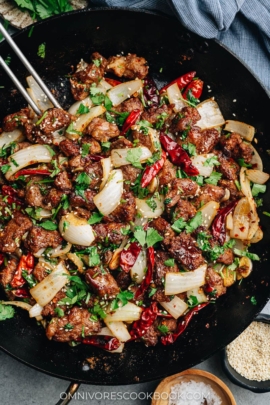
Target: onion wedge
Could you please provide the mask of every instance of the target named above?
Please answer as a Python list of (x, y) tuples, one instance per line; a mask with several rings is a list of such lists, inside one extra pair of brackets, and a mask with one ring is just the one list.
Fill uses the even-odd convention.
[(89, 113), (83, 114), (78, 117), (77, 120), (72, 123), (72, 127), (69, 126), (66, 131), (66, 137), (73, 140), (79, 139), (81, 137), (80, 133), (84, 131), (85, 129), (93, 119), (103, 114), (106, 110), (105, 106), (100, 105), (94, 107), (90, 109)]
[(69, 281), (68, 279), (69, 273), (65, 266), (63, 262), (60, 262), (50, 274), (34, 287), (30, 289), (30, 293), (32, 296), (40, 306), (44, 306), (50, 302), (54, 297)]
[(216, 101), (212, 98), (207, 100), (206, 100), (199, 104), (197, 106), (198, 111), (201, 116), (201, 118), (196, 124), (196, 126), (199, 126), (202, 130), (216, 127), (224, 125), (225, 121), (223, 116)]
[(248, 145), (253, 149), (253, 154), (252, 158), (250, 162), (251, 163), (254, 169), (259, 169), (257, 170), (263, 171), (263, 165), (262, 160), (260, 156), (257, 151), (252, 144)]
[(165, 284), (165, 295), (173, 295), (188, 291), (194, 288), (199, 287), (205, 284), (205, 276), (207, 267), (206, 263), (200, 266), (200, 267), (193, 271), (185, 272), (174, 273), (170, 272), (166, 273)]
[(113, 106), (117, 106), (127, 99), (142, 88), (142, 81), (138, 79), (137, 79), (135, 80), (134, 80), (122, 83), (116, 86), (111, 88), (107, 93), (107, 95), (111, 101), (113, 105)]
[(254, 183), (261, 184), (261, 185), (266, 183), (269, 179), (269, 174), (259, 170), (249, 169), (247, 170), (246, 171), (246, 175), (248, 179)]
[(179, 297), (175, 296), (170, 302), (160, 302), (160, 305), (169, 313), (176, 319), (177, 319), (188, 309), (188, 305), (181, 299)]
[[(20, 150), (9, 157), (9, 165), (10, 167), (5, 176), (7, 180), (14, 174), (25, 167), (31, 165), (38, 163), (48, 163), (53, 159), (47, 147), (44, 145), (37, 144), (39, 145), (33, 145), (21, 150)], [(13, 163), (15, 160), (16, 164)]]
[(255, 128), (252, 126), (242, 122), (233, 120), (227, 120), (225, 124), (224, 130), (226, 131), (238, 133), (241, 137), (250, 142), (253, 140), (255, 132)]
[(126, 326), (122, 321), (110, 322), (107, 321), (107, 318), (105, 318), (104, 322), (108, 328), (109, 328), (113, 335), (114, 336), (121, 342), (125, 342), (131, 339), (131, 336), (128, 331)]
[(244, 198), (240, 199), (236, 206), (234, 210), (233, 217), (233, 228), (230, 233), (231, 238), (242, 239), (240, 240), (245, 240), (248, 238), (250, 223), (250, 205), (248, 200), (245, 196)]
[(134, 265), (130, 271), (130, 275), (133, 281), (139, 284), (139, 282), (140, 284), (145, 276), (145, 270), (147, 267), (147, 260), (146, 253), (145, 249), (142, 249), (139, 254), (136, 260)]
[(167, 94), (170, 104), (174, 104), (174, 111), (176, 112), (181, 111), (185, 106), (186, 108), (187, 104), (185, 100), (183, 98), (179, 88), (177, 84), (175, 82), (174, 84), (167, 88)]
[(86, 97), (85, 99), (81, 100), (78, 101), (71, 105), (71, 106), (68, 111), (69, 113), (73, 115), (77, 115), (77, 112), (81, 104), (84, 106), (89, 108), (90, 109), (93, 105), (93, 103), (90, 97)]
[(202, 226), (204, 226), (207, 230), (211, 226), (212, 222), (217, 214), (220, 206), (219, 203), (218, 203), (214, 201), (211, 201), (207, 203), (201, 208), (199, 210), (202, 214)]
[(93, 198), (94, 203), (100, 212), (104, 215), (109, 215), (119, 205), (123, 191), (123, 175), (121, 170), (117, 169), (112, 171), (106, 184), (102, 190)]
[(11, 143), (16, 142), (20, 142), (24, 140), (25, 138), (21, 130), (17, 129), (13, 130), (15, 131), (7, 132), (2, 132), (0, 136), (0, 149), (4, 147), (5, 148), (7, 148)]
[(240, 181), (241, 189), (243, 193), (247, 198), (250, 205), (250, 225), (247, 240), (250, 240), (254, 236), (257, 231), (259, 227), (259, 218), (257, 213), (256, 204), (252, 195), (250, 184), (250, 182), (246, 175), (246, 168), (242, 167), (240, 171)]
[(207, 154), (205, 154), (194, 156), (191, 158), (193, 166), (195, 166), (199, 172), (199, 174), (205, 177), (209, 177), (212, 173), (214, 166), (205, 165), (206, 160), (209, 159), (215, 155), (211, 153)]
[(29, 87), (27, 90), (28, 93), (31, 98), (42, 112), (46, 111), (47, 109), (52, 108), (54, 107), (50, 100), (49, 100), (47, 96), (32, 76), (28, 76), (26, 79), (27, 83)]
[(108, 179), (111, 171), (111, 167), (112, 165), (111, 161), (111, 157), (109, 157), (101, 160), (101, 164), (103, 169), (103, 174), (102, 181), (100, 186), (100, 190), (102, 190), (107, 182)]
[(163, 212), (165, 208), (164, 207), (164, 197), (160, 195), (156, 196), (158, 197), (152, 196), (151, 199), (146, 199), (144, 200), (136, 198), (136, 202), (137, 212), (144, 218), (156, 218), (162, 215)]
[[(97, 335), (104, 336), (114, 336), (110, 329), (107, 327), (103, 327), (100, 332), (96, 333)], [(122, 353), (124, 348), (124, 343), (121, 343), (119, 347), (115, 350), (109, 351), (109, 353)], [(91, 363), (92, 359), (85, 359)]]
[(118, 308), (113, 312), (111, 313), (107, 313), (106, 319), (106, 323), (110, 322), (121, 321), (128, 322), (132, 322), (140, 319), (142, 308), (130, 302), (127, 303), (127, 304), (122, 307)]
[(88, 223), (86, 219), (77, 217), (73, 212), (67, 214), (62, 217), (59, 223), (59, 230), (62, 237), (69, 243), (84, 246), (90, 246), (95, 239), (92, 227)]
[(142, 162), (146, 161), (148, 158), (152, 156), (152, 154), (150, 150), (146, 147), (141, 146), (143, 147), (130, 148), (122, 149), (113, 149), (111, 152), (111, 160), (114, 167), (119, 167), (125, 165), (131, 164), (129, 157), (131, 157), (131, 155), (135, 156), (135, 154), (138, 155), (138, 159), (141, 163)]

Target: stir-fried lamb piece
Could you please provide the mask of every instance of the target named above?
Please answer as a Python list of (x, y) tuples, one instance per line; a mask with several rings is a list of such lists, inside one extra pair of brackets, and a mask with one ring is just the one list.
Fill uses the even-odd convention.
[(93, 320), (90, 316), (88, 310), (80, 307), (74, 306), (64, 317), (60, 318), (53, 318), (48, 325), (46, 331), (46, 335), (49, 340), (53, 339), (59, 342), (64, 342), (75, 341), (81, 339), (82, 335), (87, 336), (98, 333), (101, 329), (101, 325), (100, 321)]
[(202, 131), (199, 127), (195, 126), (189, 130), (187, 138), (182, 142), (186, 144), (190, 143), (195, 145), (198, 154), (205, 154), (211, 152), (216, 145), (217, 145), (220, 138), (220, 136), (219, 132), (215, 129), (207, 129)]
[(22, 214), (20, 211), (14, 211), (12, 219), (8, 223), (4, 229), (0, 233), (0, 251), (5, 252), (12, 253), (16, 251), (16, 249), (20, 246), (21, 240), (23, 236), (32, 226), (32, 222), (27, 215)]
[(206, 184), (208, 185), (202, 186), (200, 192), (201, 190), (200, 195), (193, 200), (194, 205), (197, 209), (201, 208), (201, 206), (206, 204), (207, 202), (212, 201), (220, 202), (224, 197), (225, 195), (225, 190), (221, 187), (210, 184)]
[(135, 54), (130, 54), (126, 56), (113, 56), (108, 59), (107, 71), (113, 73), (119, 77), (125, 77), (131, 79), (137, 78), (142, 79), (148, 74), (148, 70), (147, 61), (142, 57), (140, 57)]
[(175, 133), (181, 132), (186, 130), (190, 130), (192, 126), (193, 126), (199, 121), (201, 117), (197, 109), (193, 107), (185, 107), (180, 111), (182, 112), (178, 113), (172, 123), (171, 130), (174, 134)]
[(64, 139), (59, 143), (59, 147), (62, 152), (63, 152), (65, 156), (69, 157), (78, 156), (80, 153), (80, 148), (78, 144), (74, 141), (68, 139)]
[(226, 179), (235, 181), (238, 178), (240, 170), (240, 166), (236, 163), (234, 159), (224, 156), (221, 151), (217, 151), (216, 154), (218, 158), (220, 165), (219, 167), (218, 165), (218, 169), (223, 175)]
[(117, 284), (121, 290), (126, 290), (132, 282), (130, 275), (131, 274), (124, 272), (126, 271), (120, 271), (116, 277), (116, 280)]
[(206, 283), (215, 291), (217, 296), (220, 296), (226, 293), (226, 287), (224, 287), (224, 285), (222, 277), (210, 266), (208, 266), (206, 273)]
[(64, 172), (61, 172), (55, 177), (54, 184), (56, 187), (62, 191), (66, 192), (66, 193), (71, 191), (73, 186), (71, 180), (70, 180), (66, 171), (62, 171)]
[(7, 263), (3, 269), (0, 273), (0, 281), (4, 288), (7, 288), (13, 279), (14, 276), (18, 265), (18, 259), (14, 257), (11, 257), (7, 262)]
[(98, 224), (93, 226), (94, 231), (96, 235), (96, 243), (100, 242), (102, 243), (106, 240), (111, 243), (116, 244), (121, 244), (121, 243), (125, 237), (125, 236), (122, 231), (124, 229), (128, 229), (126, 228), (130, 225), (127, 223), (119, 223), (111, 222), (113, 223), (103, 224)]
[(107, 142), (110, 138), (114, 138), (120, 135), (120, 132), (116, 124), (110, 123), (107, 121), (101, 118), (94, 118), (88, 126), (86, 130), (86, 133), (90, 135), (95, 139), (98, 141), (103, 142)]
[(159, 182), (160, 186), (166, 186), (170, 184), (176, 177), (176, 169), (171, 162), (167, 159), (166, 159), (164, 164), (161, 170), (158, 174)]
[(41, 117), (38, 122), (41, 122), (37, 125), (42, 132), (43, 133), (47, 135), (64, 127), (67, 127), (71, 121), (72, 117), (70, 114), (62, 109), (58, 108), (51, 108), (53, 109), (46, 110), (46, 111)]
[(228, 265), (232, 264), (234, 260), (234, 257), (233, 250), (229, 248), (228, 248), (226, 249), (225, 249), (224, 253), (220, 255), (217, 259), (217, 262), (222, 263)]
[(164, 288), (158, 287), (157, 287), (155, 292), (151, 297), (152, 301), (163, 302), (170, 302), (171, 299), (170, 296), (166, 295), (165, 294)]
[(71, 90), (71, 92), (75, 100), (79, 101), (84, 99), (89, 96), (90, 86), (90, 84), (82, 83), (74, 76), (70, 78)]
[(134, 110), (138, 110), (143, 111), (143, 106), (141, 102), (138, 97), (132, 97), (122, 103), (118, 106), (114, 108), (115, 111), (122, 112), (131, 112)]
[(235, 200), (240, 198), (243, 196), (242, 192), (238, 190), (233, 180), (221, 179), (218, 183), (219, 186), (230, 191), (230, 200)]
[(54, 248), (58, 247), (62, 242), (62, 238), (59, 233), (58, 231), (48, 231), (38, 226), (33, 226), (27, 236), (25, 243), (26, 248), (30, 250), (31, 252), (36, 253), (40, 250), (40, 249), (49, 247)]
[(182, 232), (177, 236), (172, 239), (168, 250), (172, 257), (189, 270), (194, 270), (204, 263), (204, 259), (201, 251), (197, 246), (195, 239), (193, 239), (191, 235), (186, 233), (187, 232)]
[(166, 204), (168, 208), (172, 207), (177, 204), (177, 203), (180, 199), (181, 198), (192, 198), (198, 195), (200, 190), (200, 186), (194, 181), (190, 179), (185, 178), (183, 179), (174, 179), (171, 185), (171, 187), (165, 197), (165, 198), (167, 202)]
[(120, 289), (116, 281), (112, 275), (108, 271), (101, 267), (94, 267), (88, 269), (85, 273), (85, 278), (86, 282), (90, 285), (99, 296), (108, 299), (114, 298), (120, 291)]
[(178, 272), (179, 270), (177, 264), (175, 264), (172, 266), (166, 266), (164, 262), (169, 259), (170, 259), (170, 255), (166, 252), (158, 251), (155, 255), (155, 259), (154, 274), (153, 279), (156, 286), (164, 286), (164, 279), (167, 272)]
[(55, 309), (58, 308), (62, 309), (64, 312), (67, 308), (67, 307), (63, 305), (61, 306), (58, 305), (58, 302), (62, 300), (62, 299), (66, 297), (66, 293), (65, 292), (60, 290), (55, 296), (49, 304), (45, 305), (42, 311), (42, 316), (48, 316), (53, 317), (57, 314), (56, 313)]
[(163, 105), (157, 108), (158, 107), (153, 107), (149, 108), (149, 110), (143, 112), (142, 116), (141, 117), (142, 120), (146, 120), (152, 124), (153, 125), (159, 123), (160, 123), (160, 127), (163, 127), (164, 123), (169, 119), (173, 111), (174, 104), (168, 104), (170, 105), (163, 104)]
[(153, 228), (157, 230), (160, 235), (164, 238), (162, 242), (165, 246), (171, 245), (170, 244), (172, 240), (175, 236), (175, 232), (172, 229), (170, 224), (164, 219), (160, 217), (159, 217), (155, 219), (150, 223)]
[(132, 148), (133, 146), (132, 142), (127, 139), (123, 137), (120, 138), (116, 140), (111, 142), (110, 149), (111, 150), (115, 149), (119, 149)]
[(84, 144), (87, 144), (89, 147), (89, 154), (97, 154), (101, 153), (102, 149), (100, 144), (98, 141), (91, 137), (86, 135), (86, 136), (83, 137), (81, 143), (82, 141), (82, 148)]
[(232, 133), (228, 136), (222, 136), (220, 141), (223, 151), (226, 156), (231, 157), (237, 160), (237, 159), (242, 158), (244, 159), (245, 163), (250, 163), (251, 160), (253, 155), (253, 150), (251, 146), (246, 142), (242, 139), (240, 135), (236, 133)]
[(37, 281), (37, 282), (41, 282), (44, 278), (48, 276), (49, 272), (48, 271), (48, 266), (47, 268), (44, 262), (38, 262), (34, 269), (32, 274)]
[(187, 221), (194, 217), (196, 213), (196, 210), (192, 203), (187, 200), (179, 199), (179, 200), (176, 205), (173, 215), (174, 220), (181, 218), (186, 221)]
[(51, 188), (46, 196), (44, 196), (43, 200), (43, 204), (45, 204), (48, 209), (55, 208), (60, 204), (62, 197), (65, 193), (62, 191), (55, 188)]
[(144, 342), (147, 347), (151, 346), (155, 346), (158, 342), (158, 339), (159, 333), (157, 329), (156, 330), (158, 323), (156, 320), (153, 325), (152, 325), (147, 329), (145, 334), (142, 337), (143, 342)]
[(94, 162), (96, 163), (91, 163), (86, 165), (85, 168), (85, 172), (86, 172), (90, 179), (90, 181), (89, 188), (93, 190), (98, 189), (99, 189), (101, 182), (102, 182), (103, 172), (102, 164), (99, 162)]
[(26, 187), (26, 191), (25, 198), (27, 204), (33, 207), (44, 207), (43, 201), (43, 197), (40, 190), (39, 186), (36, 184), (32, 184), (32, 182)]
[(95, 83), (98, 84), (103, 77), (107, 65), (107, 61), (103, 56), (96, 52), (91, 55), (91, 63), (87, 63), (83, 61), (82, 61), (78, 64), (77, 69), (74, 75), (74, 76), (79, 82), (89, 84)]
[(134, 221), (135, 216), (136, 212), (136, 203), (134, 195), (130, 192), (125, 192), (122, 196), (120, 203), (114, 211), (109, 215), (104, 217), (104, 221), (107, 222), (129, 222)]
[(3, 123), (3, 130), (7, 132), (11, 132), (17, 128), (21, 126), (24, 126), (26, 123), (30, 121), (31, 112), (29, 108), (24, 108), (19, 111), (15, 113), (11, 114), (10, 114), (4, 118)]
[(148, 133), (144, 133), (143, 131), (139, 130), (133, 130), (132, 133), (132, 137), (135, 142), (136, 142), (136, 146), (144, 146), (151, 150), (152, 146), (152, 142), (150, 137)]
[(93, 211), (96, 207), (94, 203), (93, 198), (96, 194), (97, 193), (91, 190), (87, 190), (85, 191), (84, 192), (84, 198), (81, 196), (77, 195), (74, 193), (72, 193), (69, 200), (70, 206), (75, 208), (76, 210), (79, 206), (80, 207), (86, 208), (89, 211)]
[(141, 170), (131, 165), (125, 165), (121, 167), (122, 172), (124, 181), (124, 186), (125, 190), (129, 191), (130, 190), (130, 186), (134, 184), (137, 178), (141, 171)]

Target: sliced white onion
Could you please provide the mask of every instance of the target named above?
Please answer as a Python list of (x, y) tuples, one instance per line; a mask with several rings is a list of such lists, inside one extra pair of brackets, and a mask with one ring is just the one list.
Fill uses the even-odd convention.
[(246, 140), (250, 142), (253, 140), (255, 132), (255, 128), (252, 126), (242, 122), (233, 120), (227, 120), (225, 124), (224, 130), (226, 131), (238, 133), (242, 137)]
[(202, 214), (202, 226), (206, 227), (206, 229), (209, 229), (210, 225), (211, 227), (212, 222), (217, 214), (220, 206), (220, 204), (214, 201), (210, 201), (204, 205), (199, 210)]
[(36, 253), (33, 253), (34, 257), (39, 258), (41, 258), (42, 257), (44, 252), (46, 249), (47, 248), (43, 248), (39, 249)]
[(124, 323), (120, 321), (108, 322), (106, 317), (104, 320), (104, 322), (110, 330), (115, 337), (121, 342), (125, 342), (131, 339), (131, 336), (128, 331), (127, 327)]
[(90, 109), (93, 105), (93, 103), (90, 97), (86, 97), (85, 99), (81, 100), (78, 101), (71, 105), (71, 106), (68, 111), (69, 113), (73, 115), (77, 115), (77, 112), (81, 104), (84, 106), (89, 108)]
[(53, 258), (59, 257), (64, 255), (68, 253), (70, 250), (72, 246), (72, 244), (71, 243), (67, 243), (67, 244), (63, 249), (62, 245), (60, 245), (54, 249), (51, 250), (48, 255)]
[(101, 160), (101, 164), (103, 169), (103, 174), (102, 181), (100, 186), (100, 190), (102, 190), (107, 182), (108, 179), (111, 171), (111, 167), (112, 165), (111, 161), (111, 157), (109, 157)]
[(170, 272), (166, 273), (165, 280), (165, 295), (173, 295), (181, 293), (201, 286), (205, 284), (205, 276), (207, 267), (206, 263), (200, 266), (200, 267), (193, 271), (185, 272), (174, 273)]
[(82, 136), (78, 133), (75, 132), (83, 132), (93, 119), (103, 114), (106, 110), (105, 106), (100, 105), (98, 106), (92, 107), (88, 113), (80, 115), (77, 119), (77, 120), (73, 122), (73, 131), (72, 129), (69, 133), (67, 128), (66, 133), (66, 137), (69, 139), (75, 140), (80, 138)]
[(52, 272), (39, 283), (34, 287), (30, 289), (30, 293), (36, 301), (40, 306), (44, 306), (50, 302), (55, 296), (69, 281), (68, 279), (69, 273), (65, 266), (61, 260)]
[(250, 205), (250, 225), (247, 239), (250, 240), (254, 236), (257, 231), (259, 227), (259, 221), (260, 221), (257, 213), (256, 204), (252, 195), (250, 184), (250, 182), (246, 175), (246, 168), (242, 167), (240, 171), (240, 181), (241, 189), (243, 193), (247, 198)]
[[(104, 327), (100, 330), (101, 331), (97, 333), (97, 335), (106, 336), (114, 336), (108, 327)], [(109, 352), (111, 353), (122, 353), (124, 348), (124, 343), (121, 343), (119, 347), (116, 349), (112, 351)]]
[(28, 93), (31, 98), (42, 112), (46, 111), (47, 109), (52, 108), (54, 107), (44, 92), (33, 77), (29, 75), (26, 79), (29, 88), (27, 88)]
[(30, 310), (32, 307), (31, 305), (23, 301), (0, 301), (0, 304), (5, 305), (10, 305), (14, 306), (19, 307), (25, 310), (30, 311)]
[(132, 322), (140, 319), (142, 308), (130, 302), (127, 303), (127, 304), (122, 307), (117, 308), (114, 312), (109, 313), (108, 312), (106, 318), (106, 323), (111, 322), (117, 321)]
[(147, 267), (147, 261), (146, 252), (143, 248), (138, 256), (136, 261), (130, 272), (130, 275), (133, 281), (139, 284), (139, 282), (140, 284), (145, 276), (145, 270)]
[(205, 154), (194, 156), (191, 158), (192, 162), (192, 164), (196, 167), (199, 172), (199, 174), (205, 177), (209, 177), (212, 173), (214, 166), (206, 166), (204, 165), (207, 159), (211, 158), (211, 157), (215, 156), (214, 154), (210, 153), (209, 154)]
[(145, 225), (148, 221), (148, 219), (144, 217), (143, 218), (140, 214), (139, 216), (136, 215), (134, 223), (135, 224), (131, 226), (131, 230), (134, 231), (136, 226), (140, 226), (144, 228)]
[(160, 305), (171, 315), (176, 319), (177, 319), (182, 315), (183, 315), (186, 310), (188, 309), (188, 305), (181, 299), (179, 297), (175, 296), (170, 302), (160, 302)]
[[(253, 264), (251, 260), (247, 257), (241, 257), (240, 261), (239, 262), (239, 267), (243, 269), (240, 271), (239, 272), (243, 278), (244, 278), (248, 277), (251, 273), (253, 268)], [(245, 271), (244, 269), (245, 267)]]
[(62, 237), (69, 243), (84, 246), (90, 246), (95, 239), (92, 227), (88, 223), (86, 219), (77, 217), (72, 212), (62, 216), (62, 217), (59, 223), (59, 230)]
[(113, 106), (117, 106), (127, 99), (142, 88), (142, 81), (138, 79), (134, 80), (123, 83), (111, 88), (107, 93), (107, 95), (111, 101), (113, 105)]
[(164, 197), (160, 195), (156, 196), (158, 197), (154, 196), (151, 197), (151, 201), (155, 203), (156, 207), (154, 210), (147, 204), (147, 199), (144, 200), (136, 198), (136, 203), (137, 211), (142, 217), (147, 218), (156, 218), (160, 216), (161, 216), (164, 211), (165, 207), (164, 206)]
[(230, 193), (229, 189), (226, 188), (225, 190), (225, 194), (221, 201), (224, 202), (222, 201), (226, 201), (230, 199)]
[[(5, 175), (7, 180), (14, 174), (25, 167), (31, 165), (38, 163), (48, 163), (53, 159), (47, 147), (44, 145), (37, 144), (39, 145), (32, 145), (24, 149), (20, 150), (9, 157), (9, 162), (10, 168)], [(15, 161), (16, 165), (12, 162)]]
[(152, 194), (156, 191), (158, 190), (159, 186), (159, 180), (158, 176), (155, 176), (151, 181), (148, 186), (148, 189), (151, 194)]
[(101, 79), (99, 83), (99, 86), (105, 89), (106, 91), (111, 89), (113, 86), (106, 81), (107, 80)]
[(175, 83), (168, 87), (167, 90), (167, 94), (170, 104), (175, 104), (174, 109), (175, 112), (181, 111), (183, 108), (187, 106), (187, 104), (185, 100), (183, 98), (180, 90), (177, 84)]
[(232, 230), (233, 228), (233, 217), (232, 213), (229, 213), (226, 219), (226, 229), (228, 230)]
[(196, 124), (196, 126), (198, 126), (202, 129), (214, 128), (215, 127), (222, 126), (225, 122), (224, 118), (220, 110), (218, 105), (214, 99), (210, 98), (210, 99), (206, 100), (199, 104), (197, 106), (198, 111), (201, 116), (201, 118)]
[(79, 256), (74, 253), (67, 253), (67, 258), (75, 264), (77, 268), (79, 273), (83, 273), (84, 269), (84, 265), (83, 262)]
[(259, 227), (257, 231), (250, 241), (250, 243), (257, 243), (263, 239), (263, 232), (260, 227)]
[(269, 179), (269, 174), (259, 170), (249, 169), (247, 170), (246, 171), (246, 175), (248, 179), (254, 183), (261, 184), (265, 184)]
[(250, 205), (248, 200), (246, 197), (242, 197), (244, 198), (240, 199), (235, 208), (233, 214), (233, 228), (230, 233), (231, 238), (245, 240), (248, 238), (250, 223)]
[(195, 288), (188, 291), (187, 292), (187, 296), (188, 298), (192, 296), (196, 297), (199, 304), (208, 301), (207, 297), (204, 292), (202, 288), (198, 287), (200, 288)]
[(137, 150), (140, 157), (139, 159), (141, 163), (145, 161), (152, 156), (152, 155), (151, 151), (146, 147), (143, 146), (134, 148), (116, 149), (112, 149), (111, 153), (111, 157), (112, 163), (114, 167), (119, 167), (125, 165), (131, 164), (127, 159), (127, 158), (131, 152), (136, 154)]
[(7, 132), (2, 132), (0, 136), (0, 149), (4, 147), (6, 148), (13, 142), (20, 142), (24, 140), (25, 138), (21, 130), (17, 129), (13, 130), (15, 131)]
[(94, 202), (99, 211), (104, 215), (109, 215), (119, 205), (123, 191), (123, 175), (121, 169), (111, 171), (108, 181), (104, 187), (93, 199)]
[(252, 144), (248, 145), (253, 149), (253, 154), (252, 158), (250, 162), (254, 168), (255, 169), (262, 171), (263, 171), (263, 163), (261, 158), (257, 151)]
[(40, 306), (37, 302), (34, 306), (33, 305), (29, 311), (29, 314), (30, 318), (37, 317), (37, 316), (41, 316), (42, 310), (43, 310), (43, 306)]
[(41, 218), (48, 218), (52, 216), (52, 212), (49, 210), (48, 210), (41, 208), (38, 212), (38, 217)]

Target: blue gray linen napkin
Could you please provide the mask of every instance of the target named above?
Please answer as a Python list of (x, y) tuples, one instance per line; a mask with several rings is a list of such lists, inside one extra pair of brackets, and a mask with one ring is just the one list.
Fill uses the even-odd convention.
[(243, 60), (253, 72), (266, 87), (270, 92), (270, 0), (92, 0), (90, 4), (98, 6), (110, 6), (142, 8), (152, 10), (158, 10), (168, 14), (175, 14), (184, 26), (199, 35), (206, 38), (217, 38)]

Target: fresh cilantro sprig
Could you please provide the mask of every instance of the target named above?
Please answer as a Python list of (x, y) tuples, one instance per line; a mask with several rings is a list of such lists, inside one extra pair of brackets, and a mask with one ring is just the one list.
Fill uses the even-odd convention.
[(15, 312), (13, 307), (9, 305), (6, 305), (0, 304), (0, 321), (1, 321), (15, 317), (14, 316)]
[(153, 246), (158, 242), (162, 241), (163, 239), (163, 237), (153, 228), (149, 228), (145, 231), (142, 227), (136, 227), (135, 229), (134, 236), (137, 241), (143, 246), (147, 245), (147, 247), (149, 247)]
[(191, 233), (195, 230), (200, 226), (202, 225), (202, 214), (199, 210), (194, 217), (189, 221), (187, 222), (180, 218), (173, 223), (172, 228), (172, 229), (178, 233), (179, 233), (185, 230), (187, 233)]
[(15, 1), (19, 8), (23, 10), (23, 11), (28, 10), (33, 18), (36, 17), (39, 19), (45, 19), (54, 15), (73, 10), (73, 8), (68, 0), (49, 0), (45, 1), (41, 0), (15, 0)]

